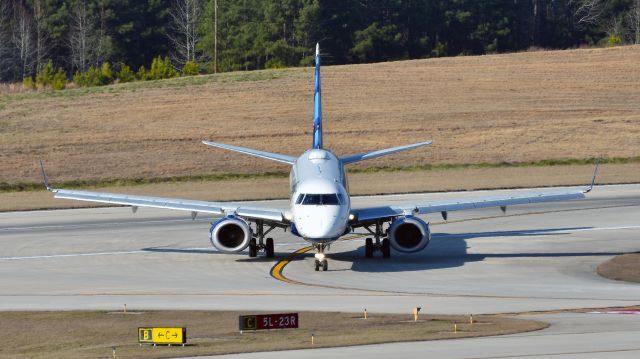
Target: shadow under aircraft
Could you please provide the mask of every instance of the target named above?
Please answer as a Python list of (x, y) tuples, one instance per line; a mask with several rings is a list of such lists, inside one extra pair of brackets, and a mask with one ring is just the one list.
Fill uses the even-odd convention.
[(544, 257), (573, 257), (596, 256), (609, 256), (621, 254), (623, 252), (518, 252), (516, 247), (514, 252), (508, 253), (468, 253), (467, 239), (484, 238), (515, 237), (523, 237), (523, 239), (534, 237), (556, 235), (569, 235), (578, 230), (585, 230), (593, 227), (571, 227), (567, 228), (539, 229), (479, 232), (469, 233), (433, 233), (431, 243), (422, 251), (417, 253), (399, 254), (389, 259), (384, 260), (389, 262), (383, 266), (379, 265), (378, 260), (374, 260), (362, 258), (362, 249), (336, 253), (331, 258), (338, 261), (353, 261), (351, 271), (362, 272), (404, 272), (459, 267), (471, 262), (482, 261), (487, 258), (521, 258)]

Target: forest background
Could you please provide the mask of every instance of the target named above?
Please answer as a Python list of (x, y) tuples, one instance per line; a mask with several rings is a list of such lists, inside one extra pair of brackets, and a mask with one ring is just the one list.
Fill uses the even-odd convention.
[(522, 51), (532, 49), (556, 49), (586, 46), (613, 46), (626, 43), (640, 43), (640, 0), (172, 0), (0, 0), (0, 82), (24, 82), (26, 87), (49, 86), (57, 75), (58, 87), (65, 88), (68, 78), (81, 86), (101, 85), (117, 81), (145, 80), (195, 74), (311, 65), (314, 44), (320, 41), (324, 64), (365, 63), (409, 59)]

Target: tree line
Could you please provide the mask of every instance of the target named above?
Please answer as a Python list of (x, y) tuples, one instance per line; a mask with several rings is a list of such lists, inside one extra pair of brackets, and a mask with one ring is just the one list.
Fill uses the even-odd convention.
[(0, 0), (0, 81), (23, 81), (45, 70), (55, 75), (80, 79), (92, 70), (99, 77), (106, 64), (131, 79), (141, 72), (145, 77), (155, 58), (161, 57), (163, 64), (173, 67), (174, 76), (188, 66), (188, 73), (245, 70), (311, 65), (315, 42), (320, 42), (324, 63), (339, 64), (520, 51), (534, 47), (550, 49), (640, 42), (640, 0), (171, 0)]

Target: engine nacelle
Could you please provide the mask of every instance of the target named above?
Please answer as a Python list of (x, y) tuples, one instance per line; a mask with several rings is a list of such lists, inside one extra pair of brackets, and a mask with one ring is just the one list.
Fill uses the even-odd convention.
[(245, 249), (249, 244), (252, 237), (252, 230), (248, 223), (241, 219), (233, 216), (227, 216), (229, 217), (222, 218), (213, 223), (212, 224), (209, 237), (212, 244), (219, 251), (226, 253), (236, 253)]
[(406, 253), (410, 253), (417, 252), (425, 248), (428, 244), (431, 238), (428, 223), (416, 217), (410, 216), (401, 217), (393, 221), (390, 226), (388, 231), (388, 235), (391, 245), (395, 250)]

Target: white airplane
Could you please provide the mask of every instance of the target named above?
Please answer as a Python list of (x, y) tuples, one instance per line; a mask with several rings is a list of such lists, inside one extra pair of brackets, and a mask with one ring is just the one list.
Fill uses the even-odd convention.
[(374, 237), (365, 239), (365, 257), (370, 258), (379, 250), (384, 258), (389, 258), (391, 246), (396, 251), (407, 253), (422, 251), (428, 244), (431, 237), (429, 224), (415, 215), (440, 212), (445, 221), (449, 211), (496, 206), (505, 211), (508, 205), (580, 199), (593, 188), (595, 173), (590, 187), (583, 189), (543, 192), (465, 199), (363, 208), (351, 208), (345, 165), (429, 145), (429, 141), (347, 156), (338, 156), (323, 147), (320, 75), (320, 52), (317, 44), (315, 58), (315, 80), (313, 138), (312, 147), (297, 158), (291, 156), (213, 142), (205, 140), (201, 141), (206, 145), (280, 162), (291, 166), (290, 186), (291, 198), (290, 208), (271, 208), (253, 207), (237, 203), (226, 203), (84, 191), (51, 188), (41, 162), (41, 168), (46, 188), (58, 198), (131, 206), (134, 214), (140, 206), (190, 211), (193, 220), (199, 212), (222, 216), (211, 225), (209, 237), (212, 244), (219, 252), (237, 253), (249, 248), (249, 257), (256, 257), (259, 251), (270, 257), (274, 256), (274, 239), (264, 237), (275, 228), (290, 229), (291, 233), (311, 243), (317, 251), (315, 255), (315, 270), (327, 271), (328, 265), (325, 252), (334, 241), (358, 228), (364, 228)]

